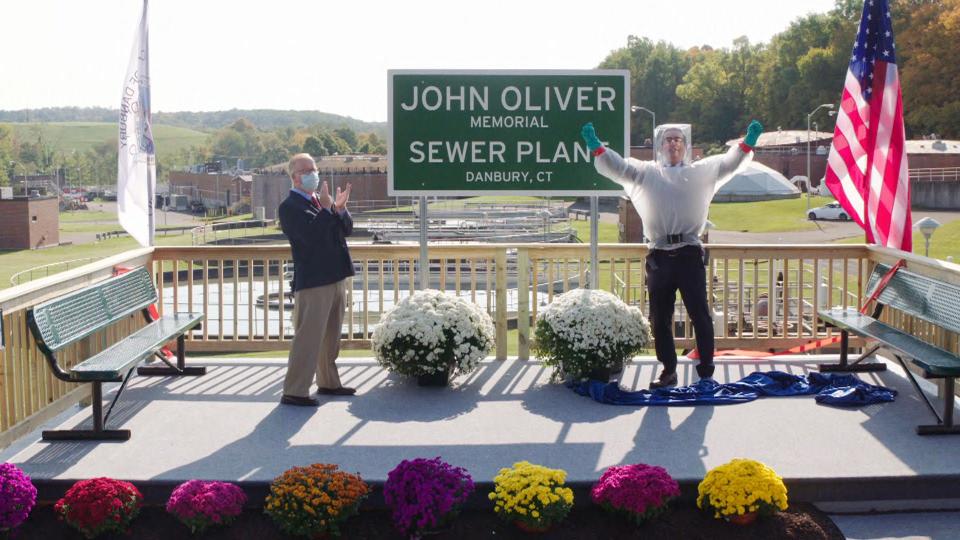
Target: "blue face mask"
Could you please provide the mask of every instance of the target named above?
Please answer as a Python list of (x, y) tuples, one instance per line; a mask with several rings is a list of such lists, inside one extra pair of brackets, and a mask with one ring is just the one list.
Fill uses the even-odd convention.
[(301, 180), (304, 190), (309, 191), (316, 191), (319, 185), (319, 177), (317, 172), (312, 172), (301, 175)]

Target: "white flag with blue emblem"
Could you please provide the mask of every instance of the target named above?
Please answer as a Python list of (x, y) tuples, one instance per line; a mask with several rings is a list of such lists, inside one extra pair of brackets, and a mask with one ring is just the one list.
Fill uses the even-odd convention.
[(153, 246), (154, 230), (155, 153), (151, 124), (149, 63), (147, 12), (147, 0), (144, 0), (142, 14), (123, 86), (123, 92), (120, 107), (119, 128), (118, 183), (117, 189), (118, 219), (123, 228), (144, 247)]

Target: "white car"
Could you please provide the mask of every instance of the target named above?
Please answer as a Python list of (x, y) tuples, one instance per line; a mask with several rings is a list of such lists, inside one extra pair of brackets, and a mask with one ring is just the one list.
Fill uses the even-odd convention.
[(809, 210), (808, 217), (811, 220), (832, 220), (849, 221), (849, 216), (845, 209), (843, 209), (839, 203), (835, 202)]

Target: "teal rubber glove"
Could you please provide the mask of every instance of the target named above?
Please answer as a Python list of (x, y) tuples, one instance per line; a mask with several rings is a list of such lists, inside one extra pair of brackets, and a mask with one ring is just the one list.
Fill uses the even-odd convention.
[(587, 145), (588, 149), (592, 152), (601, 147), (602, 143), (598, 138), (592, 123), (587, 122), (581, 129), (581, 135)]
[(750, 147), (754, 147), (759, 137), (763, 131), (763, 127), (761, 123), (754, 119), (749, 125), (747, 129), (747, 133), (744, 139), (744, 143)]

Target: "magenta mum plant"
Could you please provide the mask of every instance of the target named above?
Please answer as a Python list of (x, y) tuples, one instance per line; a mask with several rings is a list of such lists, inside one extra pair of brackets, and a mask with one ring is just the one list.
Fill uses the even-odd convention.
[(26, 520), (36, 503), (37, 491), (30, 478), (18, 467), (11, 463), (2, 463), (0, 467), (0, 532), (8, 532), (17, 527)]
[(391, 509), (395, 527), (402, 533), (416, 537), (422, 532), (437, 528), (454, 518), (475, 487), (472, 479), (465, 469), (452, 466), (437, 457), (433, 459), (418, 458), (413, 460), (404, 460), (390, 472), (384, 486), (384, 500)]
[(665, 510), (669, 502), (680, 495), (679, 484), (661, 467), (642, 464), (632, 464), (623, 466), (615, 466), (607, 469), (592, 489), (591, 494), (593, 502), (608, 510), (625, 514), (633, 521), (639, 525), (657, 516)]
[(172, 493), (166, 505), (166, 510), (190, 529), (192, 533), (202, 533), (209, 527), (216, 525), (227, 525), (239, 516), (247, 499), (243, 491), (234, 484), (226, 482), (194, 480), (190, 480), (179, 485)]

